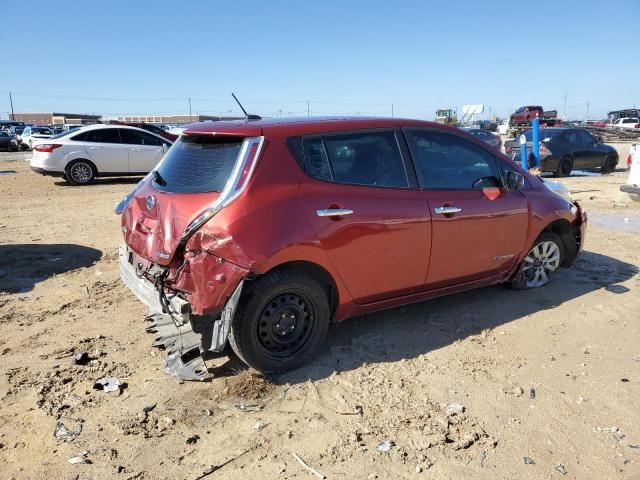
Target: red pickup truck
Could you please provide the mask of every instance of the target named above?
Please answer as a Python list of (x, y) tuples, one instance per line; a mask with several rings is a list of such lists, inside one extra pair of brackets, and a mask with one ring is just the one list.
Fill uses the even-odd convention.
[(517, 109), (516, 112), (511, 115), (510, 120), (510, 125), (515, 126), (530, 126), (532, 118), (540, 118), (540, 123), (548, 126), (554, 126), (557, 120), (557, 110), (546, 111), (545, 112), (541, 106), (524, 106)]

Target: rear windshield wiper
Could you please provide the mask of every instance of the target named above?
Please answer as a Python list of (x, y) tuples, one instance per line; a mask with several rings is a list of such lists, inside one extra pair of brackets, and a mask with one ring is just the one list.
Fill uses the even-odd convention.
[(157, 170), (154, 170), (153, 173), (153, 180), (158, 184), (162, 186), (166, 186), (167, 184), (166, 180), (165, 180)]

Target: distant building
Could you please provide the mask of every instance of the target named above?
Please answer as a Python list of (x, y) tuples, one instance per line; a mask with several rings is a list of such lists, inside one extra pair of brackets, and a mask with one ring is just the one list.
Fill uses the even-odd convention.
[(101, 115), (93, 115), (73, 113), (45, 113), (40, 112), (36, 113), (16, 113), (12, 115), (14, 120), (30, 124), (44, 125), (59, 124), (93, 124), (98, 123), (102, 119)]
[(237, 120), (245, 117), (229, 116), (222, 116), (204, 115), (196, 114), (192, 115), (186, 114), (180, 115), (151, 115), (129, 116), (121, 116), (116, 119), (122, 122), (128, 122), (137, 123), (141, 122), (163, 124), (180, 124), (200, 122), (211, 121), (216, 121)]

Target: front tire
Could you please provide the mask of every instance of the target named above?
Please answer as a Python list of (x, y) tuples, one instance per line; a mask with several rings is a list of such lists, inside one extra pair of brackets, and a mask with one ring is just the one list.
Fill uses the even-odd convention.
[(65, 176), (68, 182), (75, 186), (84, 185), (91, 183), (95, 177), (97, 172), (93, 164), (86, 160), (76, 160), (68, 164), (65, 170)]
[(561, 238), (556, 234), (552, 232), (544, 232), (536, 240), (525, 258), (523, 267), (518, 277), (511, 282), (511, 286), (516, 289), (528, 289), (540, 287), (546, 285), (551, 279), (554, 273), (560, 266), (564, 258), (564, 248)]
[(320, 284), (308, 276), (292, 270), (280, 270), (266, 275), (254, 281), (247, 281), (232, 322), (229, 338), (230, 345), (241, 360), (248, 365), (264, 373), (278, 373), (297, 368), (309, 361), (319, 350), (326, 336), (330, 320), (330, 308), (327, 294)]
[(564, 156), (560, 161), (557, 169), (554, 176), (557, 177), (565, 177), (570, 176), (573, 168), (573, 162), (570, 156)]
[(614, 171), (618, 163), (618, 160), (617, 155), (613, 154), (608, 154), (604, 161), (604, 162), (601, 168), (601, 173), (605, 174), (610, 173)]

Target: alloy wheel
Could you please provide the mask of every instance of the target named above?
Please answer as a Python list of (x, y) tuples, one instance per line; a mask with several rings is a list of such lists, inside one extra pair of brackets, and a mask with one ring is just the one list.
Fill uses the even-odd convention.
[(559, 267), (560, 261), (560, 250), (557, 244), (551, 241), (544, 241), (537, 244), (530, 250), (525, 259), (524, 273), (524, 277), (527, 287), (532, 288), (538, 287), (544, 285), (549, 282), (549, 276)]
[(90, 181), (92, 177), (93, 172), (91, 166), (83, 162), (78, 162), (71, 166), (70, 171), (70, 177), (77, 183), (86, 183)]

